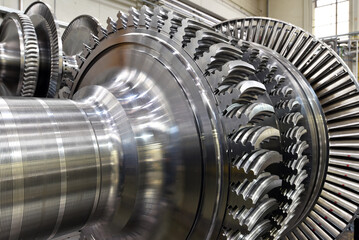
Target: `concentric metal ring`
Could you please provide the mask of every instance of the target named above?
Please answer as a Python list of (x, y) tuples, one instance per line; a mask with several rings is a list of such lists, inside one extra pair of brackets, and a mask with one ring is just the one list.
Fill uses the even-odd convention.
[[(34, 2), (26, 9), (25, 14), (29, 16), (33, 24), (38, 37), (40, 49), (40, 57), (41, 61), (40, 64), (39, 81), (35, 95), (41, 97), (54, 97), (60, 87), (60, 83), (62, 76), (62, 44), (58, 26), (50, 9), (44, 2)], [(48, 78), (50, 82), (47, 82)]]
[[(210, 27), (161, 8), (152, 9), (144, 7), (139, 10), (131, 9), (128, 14), (120, 12), (117, 21), (109, 17), (107, 29), (99, 26), (97, 35), (91, 34), (91, 40), (76, 57), (76, 68), (71, 73), (74, 81), (66, 82), (70, 98), (82, 88), (92, 85), (100, 85), (108, 89), (123, 106), (136, 136), (140, 160), (139, 184), (129, 190), (132, 200), (138, 193), (139, 200), (128, 202), (127, 208), (122, 205), (110, 205), (119, 207), (121, 213), (108, 221), (117, 221), (116, 229), (103, 221), (94, 228), (86, 228), (83, 233), (99, 236), (103, 234), (125, 237), (135, 234), (136, 238), (158, 237), (161, 231), (166, 238), (175, 231), (177, 238), (206, 238), (213, 237), (246, 240), (259, 238), (268, 239), (278, 239), (284, 235), (291, 239), (332, 239), (338, 237), (356, 213), (359, 200), (356, 185), (357, 178), (355, 162), (346, 158), (357, 157), (357, 115), (351, 112), (358, 99), (357, 86), (351, 79), (351, 75), (331, 51), (311, 36), (295, 27), (278, 21), (247, 20), (241, 23), (242, 29), (232, 25), (220, 27), (225, 33), (234, 34), (235, 38), (216, 32)], [(176, 139), (183, 134), (191, 136), (192, 142), (190, 157), (179, 148), (174, 155), (166, 151), (177, 146)], [(173, 187), (172, 183), (180, 184), (172, 195), (167, 195)], [(182, 199), (191, 202), (185, 210)], [(157, 173), (150, 180), (148, 173), (153, 171)], [(156, 124), (157, 119), (166, 119), (160, 125)], [(347, 148), (351, 151), (349, 156), (343, 156)], [(162, 159), (170, 159), (166, 168)], [(158, 208), (164, 212), (164, 218), (160, 217)], [(180, 216), (185, 216), (188, 221), (182, 222)], [(185, 140), (179, 145), (187, 146)], [(144, 216), (148, 216), (152, 221), (148, 221)], [(177, 163), (183, 163), (179, 169)], [(160, 232), (155, 226), (161, 226)]]
[(288, 59), (306, 78), (316, 93), (324, 111), (329, 131), (329, 137), (330, 155), (328, 160), (329, 166), (324, 186), (317, 201), (313, 203), (313, 209), (296, 230), (286, 235), (291, 239), (295, 237), (313, 239), (318, 237), (328, 239), (337, 238), (341, 232), (345, 231), (349, 224), (355, 217), (358, 211), (359, 195), (355, 185), (359, 179), (355, 165), (358, 154), (356, 145), (358, 137), (357, 132), (358, 84), (355, 78), (341, 58), (327, 45), (304, 30), (283, 21), (267, 18), (250, 18), (236, 19), (224, 22), (214, 26), (217, 30), (234, 37), (257, 43), (272, 49)]
[[(3, 80), (2, 95), (12, 95), (28, 97), (34, 96), (35, 90), (37, 85), (39, 60), (39, 49), (37, 43), (37, 36), (31, 21), (29, 17), (20, 13), (9, 13), (4, 19), (0, 28), (1, 34), (2, 47), (5, 57), (7, 56), (7, 52), (18, 54), (15, 58), (17, 67), (9, 64), (15, 60), (13, 59), (4, 59), (3, 64), (5, 67), (3, 75)], [(6, 73), (9, 71), (15, 71), (19, 74), (14, 77)], [(9, 24), (10, 20), (14, 24)], [(13, 49), (15, 47), (18, 49)]]
[[(139, 11), (132, 9), (128, 15), (119, 12), (119, 19), (115, 21), (109, 18), (107, 28), (100, 28), (99, 35), (93, 37), (93, 44), (76, 58), (79, 68), (79, 72), (75, 72), (75, 81), (71, 89), (73, 93), (86, 84), (93, 84), (95, 80), (91, 80), (96, 74), (92, 68), (104, 54), (117, 46), (127, 34), (133, 38), (138, 35), (149, 36), (153, 37), (159, 35), (152, 30), (160, 31), (164, 38), (171, 42), (173, 46), (180, 45), (192, 59), (196, 61), (197, 66), (202, 70), (202, 74), (207, 78), (207, 82), (214, 93), (220, 114), (224, 113), (225, 107), (232, 103), (249, 104), (243, 112), (244, 119), (247, 124), (222, 117), (221, 121), (229, 138), (228, 152), (233, 154), (233, 161), (237, 155), (246, 152), (252, 156), (257, 154), (256, 150), (260, 149), (262, 144), (271, 146), (269, 139), (280, 137), (279, 130), (272, 126), (276, 126), (276, 120), (264, 120), (263, 126), (257, 123), (263, 121), (269, 114), (265, 109), (271, 109), (266, 107), (253, 116), (248, 113), (257, 106), (251, 104), (265, 104), (265, 101), (255, 102), (259, 95), (265, 93), (266, 89), (262, 83), (247, 79), (258, 70), (268, 68), (268, 78), (275, 77), (277, 82), (274, 90), (279, 91), (282, 83), (281, 77), (275, 75), (275, 68), (270, 68), (259, 64), (257, 69), (253, 69), (249, 63), (241, 62), (241, 49), (247, 48), (245, 44), (233, 47), (236, 43), (222, 35), (214, 32), (207, 26), (188, 19), (183, 19), (173, 14), (168, 14), (162, 9), (151, 9), (144, 7)], [(269, 165), (277, 160), (264, 157), (255, 160), (253, 167), (261, 170), (255, 173), (256, 178), (252, 182), (245, 180), (235, 181), (236, 177), (242, 178), (244, 174), (233, 173), (232, 184), (229, 188), (233, 195), (232, 203), (229, 207), (229, 214), (238, 217), (238, 210), (246, 221), (251, 223), (246, 230), (237, 235), (237, 224), (231, 224), (226, 229), (226, 234), (229, 239), (236, 236), (244, 239), (258, 237), (273, 231), (278, 238), (282, 231), (274, 222), (286, 224), (291, 219), (285, 220), (286, 215), (278, 212), (272, 214), (273, 206), (270, 199), (266, 197), (267, 193), (273, 196), (271, 192), (281, 188), (282, 180), (274, 174), (264, 172), (259, 166), (263, 158), (267, 160)], [(289, 216), (299, 204), (298, 198), (305, 188), (301, 187), (296, 191), (285, 191), (281, 194), (291, 200), (286, 204), (280, 200), (281, 208)], [(298, 164), (298, 172), (306, 161), (301, 158), (308, 145), (304, 140), (288, 145), (289, 151), (303, 163)], [(302, 171), (296, 175), (291, 175), (290, 184), (295, 184), (299, 186), (306, 177), (306, 172)], [(280, 103), (277, 107), (293, 109), (299, 103), (294, 99), (287, 99)], [(254, 214), (264, 208), (268, 210), (265, 215), (257, 218), (246, 218), (249, 209)], [(257, 58), (258, 50), (253, 48), (247, 61), (253, 61)], [(212, 218), (212, 225), (208, 234), (214, 234), (219, 232)], [(280, 140), (277, 140), (274, 149), (270, 146), (268, 150), (280, 150)], [(219, 95), (227, 91), (229, 95), (223, 97)], [(242, 213), (240, 208), (243, 206), (248, 209)], [(292, 133), (301, 128), (292, 128)], [(299, 140), (302, 133), (295, 139)], [(208, 55), (213, 52), (216, 56)], [(248, 161), (253, 161), (250, 156)], [(238, 164), (234, 160), (233, 165)], [(217, 76), (216, 71), (221, 74)], [(182, 54), (182, 50), (177, 50)], [(176, 41), (169, 40), (171, 38)]]

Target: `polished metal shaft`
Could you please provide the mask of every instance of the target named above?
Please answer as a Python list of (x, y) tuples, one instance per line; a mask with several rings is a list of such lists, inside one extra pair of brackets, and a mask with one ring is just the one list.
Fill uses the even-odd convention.
[(0, 43), (0, 77), (8, 89), (2, 86), (2, 88), (0, 91), (4, 93), (3, 95), (10, 95), (9, 91), (14, 92), (18, 91), (18, 82), (20, 65), (20, 61), (21, 55), (20, 51), (16, 51), (15, 49), (9, 49), (9, 47), (6, 47), (6, 43)]
[[(81, 230), (80, 239), (106, 240), (221, 239), (233, 240), (270, 239), (337, 239), (358, 214), (358, 137), (356, 105), (359, 99), (357, 82), (336, 54), (308, 33), (287, 23), (265, 18), (247, 18), (221, 23), (216, 29), (231, 37), (213, 31), (210, 27), (161, 8), (151, 9), (145, 6), (140, 10), (132, 9), (126, 14), (119, 12), (117, 21), (109, 17), (107, 29), (102, 27), (90, 17), (80, 17), (65, 31), (63, 56), (52, 15), (42, 3), (35, 3), (27, 12), (31, 19), (20, 15), (9, 15), (0, 28), (0, 80), (16, 80), (15, 67), (23, 71), (23, 84), (0, 84), (0, 95), (16, 95), (19, 90), (22, 96), (55, 96), (72, 100), (0, 98), (0, 239), (64, 239), (63, 234)], [(80, 37), (80, 27), (85, 26), (84, 36)]]
[(110, 120), (105, 121), (102, 117), (106, 104), (102, 103), (101, 107), (84, 100), (77, 102), (68, 100), (28, 99), (6, 99), (0, 98), (0, 105), (0, 153), (0, 216), (1, 239), (33, 239), (54, 237), (58, 234), (74, 230), (78, 230), (94, 219), (99, 219), (107, 213), (103, 210), (108, 203), (110, 194), (116, 192), (110, 185), (119, 181), (111, 175), (111, 171), (118, 172), (119, 149), (115, 143), (118, 139), (112, 139), (108, 132), (113, 132)]

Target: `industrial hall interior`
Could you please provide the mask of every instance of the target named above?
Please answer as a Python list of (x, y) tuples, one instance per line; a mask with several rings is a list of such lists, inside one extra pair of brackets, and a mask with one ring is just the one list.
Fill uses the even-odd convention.
[(0, 240), (359, 240), (359, 0), (32, 0), (0, 0)]

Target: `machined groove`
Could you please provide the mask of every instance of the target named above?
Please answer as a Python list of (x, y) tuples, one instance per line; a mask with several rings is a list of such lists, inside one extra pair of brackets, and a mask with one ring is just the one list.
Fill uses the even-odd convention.
[[(330, 144), (331, 148), (332, 147), (346, 148), (357, 149), (359, 146), (356, 140), (332, 140)], [(344, 136), (353, 137), (357, 137), (358, 135), (354, 133), (352, 134), (346, 134), (340, 135), (340, 137)]]
[(286, 237), (287, 240), (297, 240), (298, 239), (293, 232), (290, 232)]
[[(341, 230), (342, 230), (346, 227), (346, 223), (344, 222), (340, 219), (327, 210), (319, 205), (318, 203), (313, 209), (315, 210), (316, 214), (320, 215), (321, 217), (320, 221), (323, 222), (327, 221), (332, 225)], [(333, 227), (331, 225), (332, 230), (335, 234), (339, 234), (339, 231)], [(331, 207), (330, 209), (332, 209)]]
[(294, 174), (298, 174), (304, 167), (306, 165), (309, 163), (309, 160), (307, 156), (305, 155), (297, 159), (295, 159), (287, 162), (289, 163), (285, 164), (296, 173)]
[(300, 32), (299, 36), (293, 38), (295, 39), (294, 42), (291, 47), (289, 51), (287, 51), (286, 58), (288, 59), (292, 59), (293, 56), (297, 50), (297, 48), (301, 45), (304, 38), (305, 33), (301, 32)]
[(54, 97), (59, 89), (62, 77), (62, 44), (60, 35), (58, 30), (59, 28), (57, 24), (51, 11), (45, 3), (39, 2), (34, 2), (25, 10), (25, 14), (29, 16), (31, 20), (34, 18), (41, 18), (41, 20), (38, 24), (34, 26), (37, 33), (38, 37), (42, 37), (46, 34), (47, 39), (48, 43), (42, 43), (50, 46), (50, 49), (47, 50), (50, 51), (50, 63), (47, 70), (50, 72), (48, 85), (43, 89), (41, 91), (37, 89), (37, 96), (44, 97)]
[(303, 119), (303, 115), (299, 112), (295, 112), (291, 113), (288, 113), (281, 119), (283, 123), (290, 124), (293, 126), (297, 126), (298, 122), (302, 119)]
[(312, 85), (313, 88), (316, 92), (318, 97), (321, 98), (326, 95), (330, 94), (334, 91), (343, 86), (349, 85), (350, 81), (350, 76), (346, 74), (343, 75), (339, 74), (345, 71), (343, 67), (339, 65), (331, 70), (323, 77), (319, 79), (314, 83)]
[[(356, 118), (358, 110), (355, 103), (358, 102), (356, 81), (337, 55), (326, 45), (301, 29), (296, 28), (295, 33), (291, 32), (295, 27), (289, 24), (275, 20), (269, 19), (265, 19), (270, 23), (267, 28), (260, 32), (258, 31), (254, 34), (259, 34), (263, 37), (270, 35), (269, 41), (262, 40), (261, 44), (273, 49), (286, 58), (296, 66), (298, 70), (302, 72), (315, 91), (323, 108), (328, 123), (329, 133), (329, 165), (327, 181), (332, 182), (333, 184), (326, 182), (323, 188), (335, 193), (335, 195), (323, 189), (321, 194), (332, 201), (334, 205), (338, 204), (345, 209), (349, 209), (353, 214), (357, 209), (357, 207), (345, 199), (356, 202), (358, 201), (356, 193), (357, 190), (356, 183), (348, 179), (358, 180), (355, 173), (356, 165), (355, 159), (359, 159), (359, 154), (357, 140), (358, 134), (356, 130), (357, 124)], [(309, 219), (306, 224), (302, 224), (301, 229), (308, 239), (315, 239), (318, 237), (326, 239), (334, 238), (338, 236), (339, 232), (333, 230), (330, 226), (325, 223), (316, 231), (307, 229), (307, 226), (314, 226), (315, 222)], [(237, 36), (241, 36), (248, 30), (238, 23)], [(292, 121), (294, 114), (290, 112), (287, 116), (281, 119), (284, 123)], [(227, 29), (228, 24), (225, 22), (214, 27), (220, 31)], [(256, 19), (257, 23), (261, 18), (244, 18), (246, 19), (231, 20), (243, 23), (252, 19)], [(228, 35), (232, 34), (235, 28), (223, 33)], [(353, 218), (345, 214), (347, 220), (346, 225)], [(318, 216), (313, 212), (311, 216), (318, 220)], [(287, 237), (292, 240), (292, 234), (288, 233)], [(341, 226), (340, 230), (344, 229), (342, 224), (338, 224)], [(347, 190), (352, 188), (354, 192)], [(298, 237), (300, 234), (293, 234)], [(276, 43), (274, 39), (279, 39)], [(327, 200), (321, 199), (322, 202)]]
[(206, 60), (198, 64), (203, 72), (215, 71), (216, 70), (221, 70), (221, 67), (226, 63), (230, 61), (239, 60), (241, 59), (243, 54), (241, 50), (239, 49), (224, 43), (219, 43), (217, 44), (211, 45), (208, 51), (203, 53), (203, 57), (196, 61), (198, 62), (202, 60)]
[(298, 127), (300, 126), (296, 126), (294, 127), (289, 129), (285, 134), (286, 137), (293, 140), (293, 138), (294, 140), (295, 138), (298, 143), (300, 141), (302, 136), (307, 133), (307, 130), (302, 126)]
[(239, 226), (239, 231), (243, 233), (249, 233), (255, 226), (258, 222), (275, 209), (278, 205), (275, 199), (271, 198), (266, 198), (262, 200), (261, 200), (255, 208), (252, 208), (248, 209), (244, 207), (243, 206), (240, 210), (239, 208), (233, 209), (230, 211), (230, 215), (232, 215), (235, 220), (238, 220)]
[(344, 198), (349, 199), (356, 203), (359, 203), (359, 195), (351, 191), (345, 189), (345, 188), (337, 186), (333, 184), (326, 182), (325, 181), (324, 188), (324, 189), (328, 190), (336, 194), (341, 197), (346, 197)]
[(298, 101), (294, 99), (289, 99), (291, 100), (281, 100), (276, 106), (276, 108), (281, 109), (286, 109), (291, 110), (295, 108), (295, 107), (299, 105), (299, 102)]
[(323, 227), (319, 225), (314, 222), (311, 218), (307, 217), (305, 220), (305, 222), (307, 225), (312, 231), (313, 235), (311, 235), (311, 238), (314, 234), (320, 237), (318, 238), (320, 239), (334, 239), (328, 235), (322, 228)]
[(329, 163), (332, 165), (344, 167), (356, 169), (359, 169), (359, 163), (356, 161), (344, 159), (336, 158), (332, 157), (330, 158), (329, 159)]
[(235, 116), (239, 119), (243, 114), (247, 117), (249, 122), (256, 121), (260, 120), (267, 116), (272, 116), (270, 115), (274, 114), (274, 109), (271, 105), (264, 103), (241, 104), (240, 104), (235, 102), (236, 103), (233, 103), (229, 106), (223, 111), (223, 115), (224, 115), (231, 118)]
[[(232, 46), (228, 49), (224, 43), (218, 43), (214, 42), (206, 46), (206, 51), (199, 55), (194, 53), (193, 49), (197, 48), (206, 36), (196, 33), (195, 36), (185, 48), (194, 58), (213, 86), (219, 85), (214, 91), (219, 102), (219, 107), (225, 117), (230, 118), (236, 117), (239, 121), (244, 122), (237, 130), (230, 134), (230, 139), (235, 143), (239, 143), (246, 148), (252, 149), (244, 157), (234, 156), (232, 164), (233, 168), (231, 181), (234, 186), (242, 186), (248, 184), (245, 192), (241, 193), (237, 190), (236, 196), (230, 195), (230, 203), (227, 212), (231, 217), (240, 219), (239, 225), (234, 222), (230, 219), (226, 220), (224, 226), (224, 232), (227, 238), (240, 237), (240, 238), (249, 239), (257, 234), (263, 234), (263, 229), (258, 228), (261, 219), (274, 210), (276, 203), (272, 198), (267, 204), (267, 200), (263, 199), (261, 193), (280, 186), (282, 181), (273, 176), (266, 180), (262, 178), (264, 169), (269, 166), (282, 160), (281, 156), (278, 152), (261, 149), (261, 144), (267, 142), (271, 139), (278, 139), (279, 135), (279, 131), (275, 128), (267, 126), (261, 126), (266, 119), (273, 117), (275, 111), (273, 106), (267, 103), (261, 102), (266, 93), (266, 89), (264, 85), (258, 81), (252, 80), (251, 74), (255, 74), (256, 70), (253, 65), (241, 60), (244, 53), (248, 53), (247, 48), (241, 47), (234, 51)], [(255, 51), (250, 53), (250, 61), (257, 59), (259, 53)], [(270, 222), (265, 221), (267, 227), (271, 226)], [(269, 183), (272, 178), (278, 179), (276, 181)], [(229, 50), (233, 51), (231, 54), (225, 52)], [(243, 222), (246, 218), (247, 225)], [(245, 176), (249, 178), (244, 179)], [(232, 98), (231, 102), (228, 101)]]
[[(355, 171), (345, 169), (341, 168), (333, 167), (334, 166), (329, 166), (328, 168), (328, 172), (331, 173), (337, 174), (343, 176), (343, 177), (347, 177), (355, 180), (359, 180), (359, 174)], [(349, 164), (345, 165), (347, 167), (348, 165)]]
[(309, 59), (313, 57), (316, 52), (320, 49), (320, 43), (314, 41), (314, 39), (310, 37), (308, 37), (305, 42), (304, 44), (296, 54), (295, 58), (292, 61), (293, 64), (298, 67), (299, 70), (306, 64)]
[[(349, 222), (350, 221), (352, 217), (351, 214), (350, 214), (344, 210), (343, 210), (337, 206), (338, 202), (336, 200), (334, 196), (329, 193), (326, 193), (322, 196), (326, 197), (332, 201), (332, 202), (329, 201), (322, 197), (319, 197), (318, 202), (319, 205), (328, 211), (332, 214), (347, 222)], [(346, 225), (346, 223), (339, 220), (338, 225), (342, 227), (340, 228), (344, 228)], [(340, 205), (338, 206), (342, 206), (345, 207), (345, 204), (341, 203), (339, 203)], [(324, 218), (326, 216), (325, 214)]]
[(333, 237), (336, 238), (340, 233), (340, 232), (327, 222), (326, 219), (323, 218), (315, 212), (313, 212), (315, 211), (311, 212), (309, 216), (314, 222), (322, 228)]
[[(304, 70), (303, 68), (303, 73), (306, 77), (313, 74), (314, 72), (318, 70), (322, 71), (324, 69), (320, 68), (321, 63), (322, 64), (327, 64), (327, 62), (332, 63), (330, 62), (336, 59), (332, 58), (329, 57), (331, 57), (330, 52), (326, 49), (325, 49), (321, 51), (322, 52), (318, 54), (308, 63), (306, 63)], [(298, 66), (299, 70), (302, 70), (301, 67), (302, 66)]]
[(330, 95), (324, 98), (320, 98), (320, 101), (324, 107), (327, 103), (328, 104), (333, 101), (337, 101), (338, 100), (344, 96), (347, 96), (356, 92), (356, 86), (352, 85), (341, 90), (334, 92)]
[(344, 179), (340, 177), (335, 176), (331, 174), (327, 174), (326, 180), (332, 183), (334, 183), (343, 187), (348, 188), (357, 192), (359, 192), (359, 188), (357, 182), (352, 182), (354, 181)]
[[(334, 239), (347, 229), (358, 212), (359, 196), (359, 162), (358, 86), (347, 67), (330, 48), (310, 34), (291, 24), (267, 18), (248, 18), (228, 21), (213, 27), (164, 8), (144, 6), (140, 9), (131, 8), (128, 13), (119, 12), (116, 18), (109, 17), (105, 27), (95, 22), (85, 35), (86, 41), (72, 54), (62, 56), (61, 43), (49, 50), (49, 62), (54, 63), (49, 70), (50, 86), (45, 95), (67, 99), (19, 101), (19, 105), (48, 105), (46, 118), (54, 134), (43, 134), (42, 126), (36, 128), (36, 140), (55, 135), (55, 152), (70, 151), (58, 157), (47, 156), (46, 142), (39, 147), (46, 147), (40, 152), (44, 159), (60, 159), (60, 187), (52, 190), (60, 191), (58, 209), (49, 208), (45, 211), (55, 211), (46, 236), (50, 238), (63, 234), (68, 230), (81, 231), (81, 238), (108, 239), (148, 238), (249, 240), (256, 239)], [(26, 212), (26, 220), (19, 219), (24, 206), (29, 203), (18, 198), (7, 198), (8, 193), (1, 187), (0, 212), (10, 200), (14, 218), (1, 218), (15, 238), (33, 230), (39, 225), (35, 220), (32, 227)], [(16, 118), (13, 125), (15, 136), (3, 126), (22, 107), (10, 108), (12, 114), (7, 115), (6, 100), (0, 99), (0, 107), (5, 109), (0, 122), (3, 128), (5, 156), (10, 155), (3, 161), (25, 161), (32, 148), (11, 156), (11, 144), (24, 141), (27, 132), (14, 127), (23, 118)], [(51, 21), (50, 11), (45, 11), (49, 41), (56, 45), (56, 24)], [(67, 168), (85, 158), (90, 164), (84, 165), (97, 170), (88, 175), (81, 165), (67, 174)], [(73, 129), (72, 117), (78, 117), (86, 137), (76, 133), (81, 130)], [(41, 217), (43, 207), (37, 207), (31, 214)], [(62, 75), (61, 69), (65, 71), (60, 85), (53, 81)], [(78, 184), (92, 184), (88, 189), (76, 188)], [(79, 206), (66, 205), (68, 201), (80, 202)], [(63, 56), (65, 60), (64, 68), (58, 69)], [(28, 14), (34, 16), (39, 14), (30, 8)], [(24, 199), (31, 197), (25, 187)], [(73, 191), (74, 197), (66, 192), (67, 187)], [(37, 53), (28, 48), (29, 55)], [(4, 176), (10, 172), (2, 170)], [(0, 181), (3, 186), (8, 182)], [(30, 127), (30, 121), (24, 121)]]
[(345, 157), (350, 158), (359, 159), (359, 151), (353, 149), (347, 148), (349, 149), (335, 148), (331, 148), (330, 151), (330, 155), (332, 156), (341, 157)]
[(20, 13), (9, 13), (4, 19), (1, 25), (0, 29), (2, 33), (1, 38), (1, 72), (2, 83), (1, 84), (1, 95), (6, 96), (13, 96), (34, 97), (38, 81), (40, 57), (38, 38), (33, 24), (27, 15)]
[(263, 149), (260, 149), (249, 154), (245, 154), (242, 158), (238, 157), (234, 161), (232, 165), (238, 169), (238, 174), (241, 178), (241, 181), (245, 180), (252, 181), (258, 177), (259, 173), (263, 172), (265, 168), (272, 164), (281, 162), (282, 158), (281, 154), (275, 151), (271, 151)]
[(303, 231), (301, 231), (299, 227), (298, 227), (294, 229), (293, 232), (294, 233), (297, 238), (298, 236), (298, 239), (309, 239), (304, 235)]
[[(317, 237), (313, 230), (315, 226), (309, 226), (305, 224), (307, 223), (302, 222), (299, 227), (300, 229), (308, 239), (313, 240), (318, 240), (321, 239)], [(311, 227), (313, 228), (310, 228)]]
[(333, 123), (329, 129), (335, 129), (329, 132), (329, 137), (332, 138), (354, 138), (359, 136), (359, 130), (356, 128), (349, 130), (347, 129), (350, 128), (352, 126), (357, 126), (357, 124), (355, 124), (355, 120), (358, 120), (356, 119), (352, 119), (348, 120), (334, 124)]

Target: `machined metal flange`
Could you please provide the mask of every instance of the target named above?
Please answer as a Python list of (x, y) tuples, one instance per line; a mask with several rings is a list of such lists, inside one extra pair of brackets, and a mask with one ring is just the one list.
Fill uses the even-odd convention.
[[(116, 19), (108, 18), (107, 27), (103, 27), (88, 17), (76, 18), (64, 37), (67, 47), (75, 37), (76, 28), (84, 28), (84, 47), (66, 48), (72, 63), (66, 73), (69, 80), (57, 85), (55, 91), (61, 99), (0, 99), (0, 106), (5, 117), (0, 118), (3, 150), (0, 179), (0, 211), (6, 214), (4, 236), (17, 237), (33, 235), (49, 238), (56, 237), (68, 231), (81, 231), (82, 236), (97, 239), (215, 239), (238, 240), (267, 239), (336, 239), (355, 216), (358, 207), (356, 154), (358, 126), (356, 117), (357, 84), (351, 81), (351, 75), (331, 51), (307, 34), (292, 26), (270, 20), (238, 20), (241, 25), (223, 23), (220, 28), (224, 32), (217, 32), (211, 27), (160, 7), (150, 8), (145, 6), (138, 10), (133, 8), (127, 13), (119, 12)], [(42, 16), (49, 14), (40, 2), (31, 7), (29, 12), (37, 30), (46, 32), (45, 38), (51, 36), (51, 24)], [(32, 109), (37, 113), (35, 121), (45, 127), (35, 127), (36, 136), (29, 137), (29, 119), (32, 113), (26, 109)], [(43, 59), (51, 59), (50, 50)], [(49, 184), (54, 188), (45, 192)], [(50, 158), (51, 165), (43, 164)], [(38, 43), (50, 43), (43, 39)], [(54, 175), (57, 181), (49, 181)]]
[(275, 19), (256, 17), (230, 20), (214, 26), (217, 30), (229, 36), (262, 45), (273, 50), (284, 57), (294, 65), (292, 66), (300, 71), (316, 93), (325, 117), (325, 124), (327, 125), (329, 138), (329, 156), (326, 161), (329, 165), (323, 187), (312, 198), (316, 200), (308, 207), (310, 211), (297, 221), (298, 227), (288, 233), (287, 238), (292, 239), (316, 239), (320, 238), (331, 239), (339, 237), (340, 233), (346, 230), (358, 212), (358, 203), (359, 196), (355, 185), (358, 178), (353, 174), (356, 170), (356, 160), (358, 156), (357, 147), (357, 114), (358, 84), (357, 80), (343, 61), (329, 46), (306, 31), (291, 24)]
[(54, 97), (60, 87), (62, 76), (62, 66), (63, 62), (62, 51), (62, 44), (58, 25), (55, 21), (55, 18), (49, 7), (44, 2), (34, 2), (25, 10), (25, 14), (30, 17), (31, 20), (37, 35), (40, 53), (40, 57), (38, 81), (37, 87), (35, 92), (35, 96), (42, 97)]
[(100, 26), (98, 20), (91, 16), (87, 15), (82, 15), (77, 17), (69, 23), (62, 36), (63, 52), (63, 73), (61, 85), (61, 90), (58, 92), (57, 97), (62, 98), (67, 98), (70, 92), (70, 86), (74, 83), (73, 75), (79, 70), (77, 64), (76, 56), (81, 55), (82, 51), (87, 51), (93, 43), (94, 36), (97, 36)]
[(11, 13), (6, 15), (0, 27), (0, 38), (1, 78), (0, 96), (21, 96), (28, 97), (34, 96), (37, 84), (39, 67), (39, 48), (37, 42), (37, 36), (35, 30), (29, 17), (21, 13)]
[[(71, 86), (71, 95), (86, 85), (98, 83), (105, 84), (109, 80), (122, 74), (109, 71), (119, 66), (135, 64), (140, 61), (129, 60), (124, 61), (121, 52), (114, 50), (131, 43), (142, 53), (153, 54), (156, 50), (143, 50), (143, 40), (150, 49), (154, 45), (153, 39), (162, 44), (171, 43), (165, 48), (173, 48), (190, 62), (195, 61), (189, 65), (198, 67), (202, 73), (196, 76), (205, 76), (200, 82), (208, 86), (217, 105), (216, 110), (223, 127), (225, 137), (223, 141), (229, 154), (228, 200), (221, 200), (228, 203), (226, 207), (222, 204), (217, 206), (217, 216), (226, 212), (225, 216), (233, 216), (232, 221), (227, 217), (224, 223), (224, 235), (229, 239), (236, 237), (247, 239), (251, 237), (269, 237), (280, 238), (287, 228), (291, 228), (298, 211), (309, 198), (310, 194), (305, 194), (306, 189), (316, 188), (316, 178), (323, 175), (325, 169), (317, 159), (326, 159), (326, 144), (319, 146), (327, 138), (325, 129), (318, 132), (317, 126), (322, 127), (321, 109), (316, 108), (315, 94), (306, 84), (300, 86), (303, 76), (298, 72), (291, 74), (291, 66), (286, 67), (287, 61), (279, 57), (270, 59), (272, 53), (246, 42), (240, 42), (213, 31), (207, 26), (190, 19), (186, 19), (160, 8), (152, 9), (144, 7), (139, 10), (133, 9), (127, 14), (120, 12), (117, 21), (109, 18), (107, 28), (100, 27), (98, 36), (93, 36), (93, 44), (76, 57), (79, 71), (74, 72), (74, 82)], [(212, 215), (213, 226), (207, 234), (220, 233)], [(306, 121), (297, 125), (302, 117), (315, 120), (312, 124)], [(254, 214), (251, 218), (249, 212), (258, 212), (266, 208), (265, 215)], [(108, 69), (110, 75), (97, 76), (99, 72)], [(258, 150), (273, 153), (261, 157)], [(279, 173), (278, 167), (285, 169), (286, 174)], [(235, 223), (237, 219), (243, 219), (243, 224)], [(130, 59), (138, 54), (127, 55), (126, 59)], [(303, 89), (294, 93), (295, 88)], [(135, 69), (143, 69), (138, 65)], [(142, 36), (142, 41), (136, 38)], [(220, 188), (226, 182), (221, 182)], [(311, 161), (313, 165), (306, 165)], [(196, 235), (196, 229), (192, 234)]]

